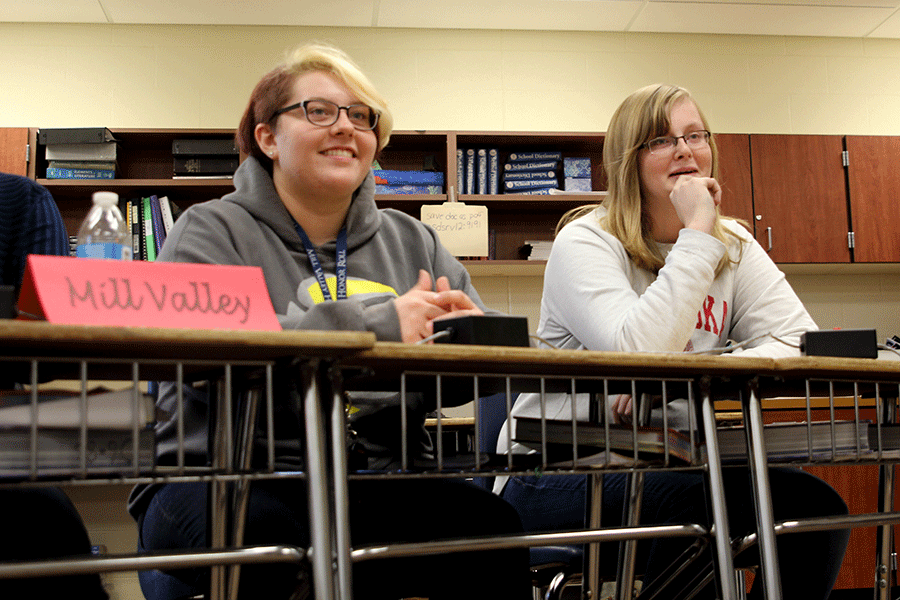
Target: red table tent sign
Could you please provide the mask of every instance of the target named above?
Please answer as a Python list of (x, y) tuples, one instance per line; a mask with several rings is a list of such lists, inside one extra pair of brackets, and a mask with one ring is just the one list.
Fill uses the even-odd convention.
[(281, 330), (270, 299), (260, 267), (90, 259), (53, 256), (29, 255), (18, 305), (21, 319), (43, 319), (52, 323), (206, 329)]

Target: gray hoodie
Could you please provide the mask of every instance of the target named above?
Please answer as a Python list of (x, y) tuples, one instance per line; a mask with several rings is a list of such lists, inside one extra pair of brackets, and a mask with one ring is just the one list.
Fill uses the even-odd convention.
[[(272, 179), (256, 159), (249, 157), (237, 169), (234, 180), (236, 190), (222, 198), (191, 206), (178, 218), (158, 257), (159, 261), (261, 266), (273, 306), (283, 329), (372, 331), (380, 341), (400, 341), (401, 337), (395, 299), (416, 285), (420, 268), (428, 272), (433, 280), (446, 275), (453, 289), (463, 290), (479, 307), (484, 308), (465, 268), (442, 246), (434, 230), (409, 215), (393, 209), (377, 209), (374, 199), (374, 179), (371, 171), (354, 195), (345, 223), (348, 235), (347, 300), (322, 302), (322, 294), (293, 221), (275, 189)], [(366, 405), (365, 398), (353, 398), (361, 409), (354, 415), (353, 429), (358, 432), (365, 450), (381, 460), (368, 462), (370, 467), (382, 466), (395, 457), (399, 442), (396, 398), (379, 396), (375, 404)], [(286, 380), (276, 384), (276, 451), (279, 467), (290, 468), (302, 464), (302, 443), (296, 438), (302, 428), (297, 411), (290, 406)], [(207, 394), (203, 391), (185, 388), (185, 445), (189, 460), (204, 461), (207, 449)], [(161, 463), (171, 463), (176, 448), (175, 420), (157, 423), (157, 452)], [(428, 407), (418, 398), (413, 400), (410, 433), (421, 453), (427, 454), (431, 444), (420, 424)], [(333, 240), (318, 248), (318, 258), (329, 282), (333, 287), (336, 245)], [(173, 383), (160, 383), (159, 406), (174, 415), (175, 391)], [(130, 509), (134, 515), (142, 512), (150, 495), (136, 488)]]

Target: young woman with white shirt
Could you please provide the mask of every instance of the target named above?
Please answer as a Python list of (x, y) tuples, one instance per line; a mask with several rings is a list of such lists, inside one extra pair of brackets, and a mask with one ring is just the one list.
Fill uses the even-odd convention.
[[(717, 179), (717, 149), (707, 121), (687, 90), (672, 85), (650, 85), (631, 94), (613, 114), (604, 143), (603, 158), (608, 180), (608, 194), (600, 205), (581, 208), (561, 223), (546, 269), (538, 335), (558, 348), (637, 352), (677, 352), (712, 349), (743, 341), (735, 355), (776, 357), (800, 354), (795, 345), (803, 332), (818, 328), (776, 265), (739, 221), (719, 215), (728, 202)], [(827, 598), (839, 571), (850, 533), (846, 529), (778, 537), (778, 551), (783, 594), (786, 598)], [(550, 530), (583, 526), (585, 476), (553, 477), (514, 477), (494, 488), (519, 510), (526, 530)], [(703, 474), (690, 472), (656, 472), (645, 475), (642, 524), (708, 522)], [(843, 514), (848, 510), (839, 495), (824, 482), (797, 469), (771, 468), (770, 479), (776, 520)], [(754, 512), (748, 471), (742, 467), (725, 469), (727, 507), (733, 536), (754, 530)], [(639, 569), (649, 580), (676, 559), (688, 542), (662, 539), (639, 544)], [(603, 525), (619, 526), (625, 492), (625, 475), (608, 475), (604, 477)], [(606, 411), (617, 422), (630, 422), (634, 403), (630, 396), (611, 397)], [(512, 410), (512, 418), (540, 416), (540, 396), (522, 393)], [(546, 418), (571, 418), (570, 395), (547, 395)], [(669, 425), (683, 425), (689, 408), (684, 400), (670, 404)], [(587, 396), (576, 396), (578, 418), (588, 418)], [(497, 451), (506, 452), (510, 423), (502, 430)], [(760, 597), (762, 584), (754, 586), (751, 597)], [(614, 564), (616, 557), (607, 557), (604, 568)], [(528, 451), (513, 443), (513, 452)]]

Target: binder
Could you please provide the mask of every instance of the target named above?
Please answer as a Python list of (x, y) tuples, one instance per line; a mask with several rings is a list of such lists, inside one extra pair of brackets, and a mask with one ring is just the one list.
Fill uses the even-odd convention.
[(172, 145), (172, 151), (173, 155), (238, 155), (239, 152), (235, 144), (234, 139), (181, 139), (173, 140)]
[(89, 127), (85, 128), (40, 128), (38, 138), (39, 143), (44, 145), (53, 144), (88, 144), (109, 142), (116, 141), (112, 133), (108, 128), (102, 127)]

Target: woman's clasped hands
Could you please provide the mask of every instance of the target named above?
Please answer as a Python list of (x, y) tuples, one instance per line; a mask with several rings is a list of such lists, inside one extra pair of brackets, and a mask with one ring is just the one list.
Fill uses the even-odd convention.
[(438, 319), (474, 315), (482, 315), (483, 311), (462, 291), (451, 289), (448, 278), (441, 275), (432, 285), (431, 275), (424, 270), (419, 270), (419, 280), (414, 287), (396, 299), (395, 304), (400, 323), (401, 337), (403, 342), (414, 343), (433, 335), (433, 322)]

